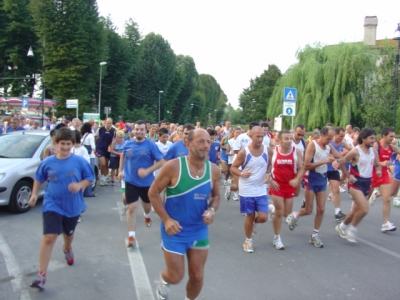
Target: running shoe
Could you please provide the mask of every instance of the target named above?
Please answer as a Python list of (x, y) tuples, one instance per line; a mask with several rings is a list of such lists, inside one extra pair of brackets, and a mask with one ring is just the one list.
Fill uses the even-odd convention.
[(301, 208), (305, 208), (305, 198), (302, 199)]
[(393, 200), (393, 206), (398, 207), (400, 207), (400, 198), (399, 197), (395, 197)]
[(281, 241), (281, 239), (279, 238), (274, 238), (273, 243), (273, 247), (274, 245), (275, 249), (280, 250), (284, 250), (285, 248), (285, 247)]
[(134, 237), (133, 236), (129, 236), (128, 239), (127, 248), (132, 248), (136, 246), (136, 241)]
[(376, 200), (377, 198), (378, 189), (376, 188), (375, 188), (372, 193), (369, 199), (369, 204), (372, 206)]
[(311, 237), (311, 240), (310, 238), (309, 243), (314, 245), (315, 247), (319, 248), (323, 248), (323, 243), (319, 236), (317, 235), (318, 236)]
[(77, 223), (81, 223), (82, 219), (80, 215), (77, 221)]
[(235, 201), (239, 201), (239, 196), (237, 191), (236, 191), (234, 192), (233, 193), (233, 200)]
[(292, 213), (288, 216), (288, 221), (289, 229), (293, 231), (297, 225), (297, 219), (294, 214), (296, 213), (294, 212)]
[(343, 214), (340, 210), (338, 214), (335, 214), (335, 220), (338, 222), (340, 222), (345, 219), (346, 215), (347, 214)]
[(104, 186), (105, 185), (104, 181), (105, 182), (104, 180), (100, 180), (100, 186)]
[(113, 186), (115, 185), (115, 181), (110, 181), (110, 185)]
[(388, 221), (387, 220), (386, 224), (383, 224), (381, 230), (383, 232), (397, 231), (395, 230), (397, 229), (396, 226), (394, 224)]
[(156, 291), (157, 298), (160, 300), (165, 300), (169, 299), (169, 297), (170, 285), (163, 280), (161, 273), (160, 272), (159, 280), (157, 284)]
[(346, 229), (342, 229), (340, 226), (340, 224), (338, 224), (335, 228), (336, 230), (339, 234), (341, 238), (347, 238), (347, 234)]
[(70, 246), (71, 247), (67, 250), (63, 250), (65, 258), (66, 261), (68, 265), (73, 265), (74, 261), (74, 254), (72, 250), (72, 247)]
[(230, 191), (230, 186), (226, 186), (225, 193), (224, 192), (224, 197), (226, 200), (227, 201), (231, 200), (230, 199), (231, 189)]
[(342, 193), (346, 192), (346, 189), (341, 186), (339, 187), (340, 193)]
[(245, 243), (243, 245), (244, 251), (249, 253), (253, 253), (254, 252), (253, 248), (252, 241), (245, 241)]
[[(148, 227), (151, 227), (152, 223), (151, 218), (148, 218), (144, 216), (145, 225)], [(143, 216), (145, 214), (143, 210)]]
[(357, 243), (357, 231), (355, 230), (350, 229), (350, 228), (349, 226), (346, 230), (346, 238), (348, 241), (353, 243)]
[(35, 288), (39, 288), (37, 289), (43, 290), (46, 282), (46, 277), (38, 273), (33, 281), (30, 286), (30, 287)]
[(333, 201), (333, 197), (332, 193), (330, 193), (327, 198), (327, 200), (332, 201)]

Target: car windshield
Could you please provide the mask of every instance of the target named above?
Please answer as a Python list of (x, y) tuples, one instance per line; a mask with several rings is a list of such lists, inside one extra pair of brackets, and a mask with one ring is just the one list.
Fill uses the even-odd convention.
[(46, 137), (38, 135), (32, 135), (12, 134), (10, 135), (6, 135), (0, 136), (0, 158), (31, 158), (42, 142)]

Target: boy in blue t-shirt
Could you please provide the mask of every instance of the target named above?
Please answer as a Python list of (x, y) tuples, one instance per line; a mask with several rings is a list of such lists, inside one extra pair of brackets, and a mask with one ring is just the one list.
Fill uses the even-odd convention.
[(32, 194), (29, 200), (29, 204), (32, 208), (36, 204), (38, 191), (42, 183), (46, 181), (48, 182), (45, 192), (42, 208), (43, 218), (43, 236), (40, 249), (39, 262), (39, 272), (30, 286), (42, 290), (46, 281), (46, 274), (50, 259), (53, 247), (59, 234), (63, 234), (64, 243), (63, 248), (64, 255), (68, 265), (74, 264), (74, 256), (71, 245), (79, 216), (86, 208), (83, 196), (83, 190), (93, 182), (94, 178), (94, 174), (90, 164), (83, 158), (70, 152), (75, 142), (75, 133), (68, 128), (64, 127), (57, 132), (55, 139), (58, 149), (58, 153), (43, 160), (36, 171)]
[(209, 161), (217, 165), (218, 165), (219, 160), (220, 144), (218, 140), (216, 140), (217, 136), (217, 131), (214, 129), (207, 129), (208, 134), (209, 133), (211, 140), (211, 144), (209, 152)]

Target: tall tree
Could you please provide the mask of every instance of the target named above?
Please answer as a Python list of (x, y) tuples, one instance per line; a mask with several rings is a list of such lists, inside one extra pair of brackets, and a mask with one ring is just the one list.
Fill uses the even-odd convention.
[(133, 113), (132, 117), (137, 118), (149, 118), (154, 121), (158, 118), (158, 107), (159, 91), (163, 91), (162, 100), (164, 105), (170, 101), (174, 91), (169, 89), (175, 77), (177, 63), (175, 54), (167, 41), (160, 35), (153, 33), (149, 33), (143, 40), (140, 45), (138, 54), (139, 60), (137, 65), (134, 69), (133, 75), (130, 80), (130, 96), (128, 100), (128, 107)]
[(36, 36), (32, 26), (32, 18), (28, 8), (29, 0), (4, 0), (0, 2), (0, 51), (1, 55), (0, 60), (0, 77), (4, 78), (0, 80), (0, 86), (4, 87), (8, 95), (17, 96), (28, 94), (32, 97), (35, 78), (27, 79), (26, 75), (33, 75), (40, 66), (41, 56), (39, 55), (33, 58), (28, 58), (27, 53), (30, 46), (36, 43)]
[(268, 69), (263, 72), (260, 76), (250, 80), (250, 86), (244, 90), (242, 94), (239, 98), (239, 106), (243, 108), (244, 121), (247, 123), (254, 121), (264, 120), (270, 98), (272, 95), (275, 85), (277, 81), (282, 75), (281, 71), (277, 66), (273, 64), (274, 65), (268, 65)]
[(99, 74), (99, 62), (107, 59), (106, 35), (98, 16), (96, 0), (31, 0), (30, 5), (38, 38), (38, 44), (44, 45), (46, 54), (45, 61), (46, 68), (45, 75), (45, 80), (48, 91), (51, 96), (57, 99), (57, 109), (59, 113), (73, 115), (74, 112), (65, 108), (66, 99), (71, 98), (79, 99), (80, 112), (90, 111), (92, 106)]
[[(294, 65), (278, 80), (267, 109), (267, 118), (271, 119), (282, 113), (283, 89), (287, 87), (297, 88), (297, 97), (295, 123), (303, 123), (309, 128), (320, 127), (331, 121), (334, 125), (344, 126), (351, 123), (360, 125), (360, 106), (362, 99), (362, 94), (368, 76), (374, 70), (376, 58), (364, 54), (370, 52), (369, 48), (361, 43), (343, 43), (338, 45), (321, 47), (321, 45), (307, 46), (297, 53), (298, 63)], [(285, 128), (289, 127), (290, 122), (289, 118), (285, 118)]]

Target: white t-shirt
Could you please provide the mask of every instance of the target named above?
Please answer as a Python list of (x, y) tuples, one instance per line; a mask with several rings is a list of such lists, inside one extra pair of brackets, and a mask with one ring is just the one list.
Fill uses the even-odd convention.
[(252, 141), (250, 136), (246, 133), (241, 133), (237, 138), (234, 145), (233, 150), (241, 150), (248, 146)]
[[(234, 145), (236, 140), (233, 138), (229, 139), (228, 142), (230, 147), (230, 151), (229, 154), (233, 154), (233, 148)], [(232, 164), (234, 159), (234, 156), (232, 155), (233, 156), (228, 156), (228, 164)]]
[(301, 140), (297, 143), (294, 142), (294, 140), (292, 140), (292, 146), (300, 150), (304, 158), (305, 148), (303, 144), (302, 140)]
[(75, 146), (71, 149), (71, 153), (75, 153), (73, 154), (83, 157), (90, 165), (90, 158), (86, 148), (82, 146), (81, 146), (77, 148)]
[[(164, 145), (162, 142), (158, 141), (155, 143), (162, 154), (165, 155), (173, 144), (172, 142), (168, 141)], [(161, 169), (161, 168), (154, 171), (154, 176), (156, 176), (160, 173)]]
[[(92, 133), (88, 133), (83, 136), (81, 140), (82, 145), (84, 145), (91, 146), (92, 150), (91, 154), (88, 156), (91, 158), (95, 158), (94, 152), (96, 149), (94, 138), (94, 135)], [(83, 148), (85, 148), (84, 146)]]
[(269, 134), (268, 134), (264, 136), (263, 141), (263, 145), (267, 146), (268, 147), (270, 146), (270, 142), (271, 140)]

